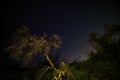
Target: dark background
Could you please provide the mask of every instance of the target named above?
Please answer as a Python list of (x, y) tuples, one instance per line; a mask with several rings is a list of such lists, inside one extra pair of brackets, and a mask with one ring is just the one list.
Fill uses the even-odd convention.
[(57, 34), (61, 36), (63, 41), (63, 45), (62, 46), (60, 50), (59, 48), (60, 54), (60, 55), (66, 58), (71, 61), (77, 58), (80, 60), (84, 59), (85, 57), (85, 53), (83, 52), (89, 48), (90, 48), (88, 42), (88, 37), (89, 33), (94, 32), (102, 33), (104, 30), (103, 25), (108, 22), (112, 23), (116, 23), (119, 24), (120, 22), (120, 17), (119, 2), (115, 1), (104, 1), (99, 2), (86, 0), (86, 1), (73, 2), (69, 2), (47, 1), (37, 1), (27, 0), (21, 1), (23, 0), (19, 1), (6, 1), (2, 2), (3, 6), (2, 7), (2, 16), (1, 14), (2, 23), (0, 31), (1, 37), (1, 48), (0, 59), (1, 65), (6, 64), (7, 64), (9, 55), (4, 52), (4, 48), (9, 44), (10, 40), (10, 36), (15, 33), (16, 29), (24, 24), (28, 26), (30, 29), (31, 33), (38, 34), (36, 35), (40, 35), (44, 32), (46, 32), (48, 35)]

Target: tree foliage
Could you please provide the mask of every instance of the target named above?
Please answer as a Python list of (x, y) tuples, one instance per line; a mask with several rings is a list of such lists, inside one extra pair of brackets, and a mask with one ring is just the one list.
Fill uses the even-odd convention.
[[(87, 60), (80, 62), (72, 63), (71, 66), (73, 68), (73, 72), (75, 73), (79, 73), (79, 75), (82, 71), (83, 72), (85, 76), (77, 76), (80, 77), (76, 80), (118, 80), (120, 77), (119, 78), (120, 72), (119, 74), (120, 70), (120, 26), (115, 24), (105, 24), (104, 27), (105, 28), (104, 33), (103, 33), (99, 35), (98, 33), (94, 32), (90, 33), (89, 37), (89, 41), (92, 46), (95, 49), (88, 52), (89, 58)], [(78, 71), (75, 71), (76, 70)]]
[(108, 50), (108, 47), (110, 51), (110, 45), (112, 48), (112, 44), (117, 44), (115, 45), (119, 44), (120, 40), (120, 26), (115, 24), (111, 25), (110, 24), (106, 24), (104, 25), (105, 31), (102, 35), (98, 35), (98, 33), (94, 32), (90, 34), (89, 39), (89, 41), (93, 47), (97, 50), (102, 50), (107, 48)]
[(60, 80), (64, 77), (63, 76), (67, 75), (68, 77), (68, 75), (65, 70), (60, 70), (55, 67), (57, 66), (54, 66), (54, 64), (50, 58), (49, 54), (50, 54), (52, 49), (56, 49), (60, 48), (62, 43), (61, 38), (61, 37), (55, 34), (54, 34), (50, 37), (48, 37), (46, 33), (42, 33), (44, 34), (42, 36), (32, 35), (29, 33), (29, 29), (28, 27), (24, 25), (25, 26), (23, 26), (17, 30), (16, 35), (15, 33), (12, 37), (12, 41), (10, 45), (8, 46), (7, 51), (9, 51), (11, 53), (11, 57), (18, 60), (19, 61), (25, 61), (23, 62), (27, 63), (32, 60), (33, 57), (39, 54), (41, 54), (45, 57), (48, 62), (49, 62), (50, 66), (43, 66), (45, 67), (44, 71), (36, 75), (35, 80), (39, 80), (40, 79), (44, 76), (46, 75), (43, 75), (48, 73), (45, 73), (51, 69), (55, 72), (53, 73), (57, 73), (53, 75), (53, 79)]
[(105, 24), (104, 26), (105, 30), (103, 34), (99, 35), (98, 34), (94, 32), (90, 34), (89, 39), (89, 41), (95, 50), (95, 52), (91, 51), (93, 52), (90, 52), (92, 56), (89, 60), (89, 63), (91, 63), (90, 66), (91, 66), (90, 69), (90, 73), (93, 73), (98, 79), (103, 80), (115, 80), (119, 79), (120, 61), (120, 26), (115, 24)]
[(9, 45), (7, 49), (11, 54), (12, 57), (18, 60), (22, 60), (21, 59), (28, 62), (29, 61), (33, 58), (32, 57), (38, 54), (49, 55), (51, 48), (52, 48), (56, 49), (60, 47), (62, 43), (61, 38), (61, 37), (55, 34), (48, 38), (49, 37), (45, 34), (47, 33), (45, 33), (41, 36), (40, 37), (36, 35), (31, 35), (29, 32), (29, 28), (27, 26), (23, 26), (17, 30), (16, 35), (15, 33), (12, 37), (12, 41), (10, 45)]
[(29, 28), (25, 26), (23, 26), (19, 29), (17, 31), (12, 37), (12, 41), (10, 45), (7, 49), (11, 54), (12, 58), (16, 59), (20, 61), (22, 60), (23, 61), (28, 62), (35, 56), (41, 54), (44, 56), (49, 64), (49, 67), (48, 65), (40, 67), (36, 74), (37, 74), (34, 80), (39, 80), (43, 79), (48, 80), (118, 80), (119, 78), (120, 72), (119, 74), (120, 66), (120, 26), (115, 24), (105, 24), (104, 27), (105, 28), (104, 33), (100, 34), (100, 35), (97, 33), (96, 32), (90, 33), (89, 37), (89, 41), (92, 46), (95, 49), (93, 50), (88, 52), (90, 57), (87, 60), (80, 62), (73, 63), (68, 65), (63, 62), (60, 63), (62, 64), (58, 67), (55, 66), (57, 58), (52, 60), (50, 56), (52, 48), (53, 49), (58, 49), (61, 45), (62, 44), (61, 37), (55, 34), (50, 37), (48, 37), (46, 33), (42, 33), (44, 34), (42, 36), (32, 35), (29, 32)]

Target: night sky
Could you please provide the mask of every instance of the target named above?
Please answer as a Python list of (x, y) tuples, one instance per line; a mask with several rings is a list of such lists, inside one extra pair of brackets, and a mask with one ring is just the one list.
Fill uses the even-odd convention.
[(84, 49), (85, 51), (88, 47), (88, 37), (89, 33), (94, 32), (102, 33), (104, 30), (103, 25), (104, 27), (104, 23), (108, 22), (115, 23), (120, 23), (120, 18), (119, 4), (116, 2), (96, 2), (92, 1), (68, 2), (46, 2), (48, 1), (43, 2), (41, 1), (37, 2), (29, 0), (27, 1), (23, 0), (25, 1), (14, 1), (4, 2), (3, 11), (3, 17), (4, 25), (3, 25), (1, 30), (2, 34), (2, 43), (6, 43), (6, 41), (10, 39), (8, 38), (14, 33), (16, 29), (24, 24), (28, 26), (30, 29), (31, 33), (36, 33), (34, 34), (40, 35), (44, 32), (45, 32), (49, 35), (56, 34), (60, 35), (62, 38), (63, 44), (61, 48), (62, 49), (59, 49), (61, 55), (70, 60), (72, 60), (75, 58), (83, 59), (85, 54), (83, 50)]

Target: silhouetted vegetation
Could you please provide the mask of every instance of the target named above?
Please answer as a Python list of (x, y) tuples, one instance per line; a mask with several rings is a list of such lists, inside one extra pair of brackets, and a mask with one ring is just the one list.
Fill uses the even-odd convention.
[[(54, 49), (58, 49), (61, 45), (62, 44), (61, 37), (55, 34), (52, 36), (50, 37), (49, 38), (45, 32), (42, 36), (32, 35), (29, 32), (29, 28), (25, 26), (24, 26), (17, 30), (16, 34), (12, 36), (12, 40), (11, 44), (7, 47), (7, 51), (10, 53), (12, 58), (16, 60), (20, 63), (25, 63), (22, 65), (28, 65), (28, 67), (20, 68), (20, 66), (19, 65), (15, 67), (16, 66), (10, 66), (4, 71), (2, 71), (4, 76), (3, 77), (4, 80), (119, 80), (120, 70), (120, 26), (115, 24), (105, 24), (104, 27), (105, 30), (104, 33), (99, 35), (98, 33), (94, 32), (90, 33), (89, 38), (89, 42), (94, 49), (94, 50), (89, 51), (88, 54), (89, 58), (87, 60), (75, 62), (68, 64), (67, 64), (63, 61), (59, 61), (58, 58), (59, 58), (59, 54), (57, 54), (53, 56), (52, 51), (54, 51)], [(32, 59), (37, 57), (40, 56), (38, 59), (42, 60), (35, 66), (30, 66), (32, 61), (35, 61)]]
[(89, 59), (85, 61), (76, 63), (72, 63), (71, 66), (75, 68), (77, 70), (85, 72), (88, 78), (86, 79), (91, 80), (118, 80), (120, 77), (119, 78), (120, 72), (119, 74), (120, 68), (120, 26), (115, 24), (111, 25), (112, 24), (106, 24), (104, 25), (105, 31), (103, 34), (99, 35), (96, 33), (95, 32), (91, 33), (90, 33), (89, 37), (89, 41), (92, 46), (95, 49), (93, 50), (88, 53), (89, 57)]

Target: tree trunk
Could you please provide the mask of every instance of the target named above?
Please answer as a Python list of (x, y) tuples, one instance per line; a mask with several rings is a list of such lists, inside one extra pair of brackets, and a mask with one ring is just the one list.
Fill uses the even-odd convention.
[(52, 62), (48, 55), (46, 54), (45, 56), (52, 68), (56, 71), (58, 71)]

